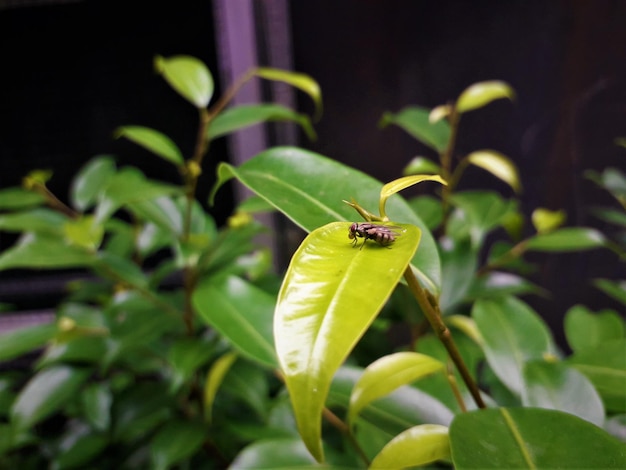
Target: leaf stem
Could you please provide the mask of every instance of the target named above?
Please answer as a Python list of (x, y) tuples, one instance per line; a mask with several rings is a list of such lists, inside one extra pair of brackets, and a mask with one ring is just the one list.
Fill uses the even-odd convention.
[(434, 299), (430, 300), (426, 292), (419, 283), (409, 264), (405, 271), (404, 276), (409, 288), (415, 297), (431, 326), (443, 344), (462, 377), (470, 392), (476, 404), (480, 408), (486, 408), (476, 384), (472, 378), (466, 365), (462, 358), (449, 330), (443, 321), (437, 305)]

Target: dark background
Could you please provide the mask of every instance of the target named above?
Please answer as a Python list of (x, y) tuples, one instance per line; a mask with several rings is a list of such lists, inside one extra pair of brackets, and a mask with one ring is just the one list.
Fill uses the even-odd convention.
[[(319, 139), (313, 143), (300, 139), (303, 146), (356, 167), (385, 182), (398, 176), (406, 163), (415, 155), (435, 156), (398, 128), (377, 129), (378, 120), (385, 111), (398, 111), (406, 105), (436, 106), (452, 99), (475, 81), (497, 79), (509, 82), (518, 93), (515, 103), (502, 100), (462, 117), (457, 154), (490, 147), (511, 157), (520, 169), (525, 190), (520, 199), (527, 215), (536, 207), (567, 210), (569, 225), (585, 225), (611, 231), (589, 215), (592, 205), (616, 205), (608, 195), (583, 177), (584, 170), (614, 166), (626, 170), (626, 150), (613, 144), (616, 137), (626, 136), (626, 2), (619, 0), (470, 0), (314, 0), (286, 1), (294, 69), (311, 75), (321, 84), (325, 113), (316, 127)], [(115, 127), (130, 124), (150, 126), (171, 136), (188, 156), (195, 140), (196, 112), (153, 72), (153, 55), (189, 54), (203, 59), (214, 73), (220, 90), (217, 58), (214, 2), (186, 1), (148, 3), (140, 11), (129, 7), (131, 2), (86, 0), (70, 2), (0, 2), (0, 42), (3, 64), (0, 79), (0, 188), (15, 185), (32, 168), (50, 168), (56, 171), (50, 186), (62, 199), (72, 175), (94, 154), (114, 154), (120, 164), (138, 165), (150, 176), (176, 182), (169, 165), (127, 142), (112, 139)], [(626, 278), (624, 267), (607, 249), (578, 254), (533, 256), (541, 270), (531, 279), (554, 294), (550, 299), (527, 298), (547, 319), (561, 339), (562, 317), (569, 306), (581, 302), (595, 309), (616, 305), (588, 283), (594, 276)], [(0, 301), (16, 300), (11, 292), (27, 290), (29, 302), (18, 298), (20, 308), (39, 307), (50, 299), (36, 293), (50, 283), (28, 284), (13, 273), (0, 273)], [(480, 169), (469, 169), (459, 189), (492, 188), (511, 196), (510, 189)], [(229, 190), (222, 190), (213, 216), (222, 224), (233, 205)], [(271, 7), (281, 1), (254, 0), (256, 22), (261, 23)], [(211, 162), (229, 159), (227, 142), (219, 141), (212, 149)], [(259, 27), (258, 54), (262, 65), (268, 40)], [(310, 110), (309, 98), (298, 95), (300, 110)], [(212, 185), (212, 172), (206, 170), (203, 193)], [(8, 246), (13, 238), (0, 233), (0, 248)]]

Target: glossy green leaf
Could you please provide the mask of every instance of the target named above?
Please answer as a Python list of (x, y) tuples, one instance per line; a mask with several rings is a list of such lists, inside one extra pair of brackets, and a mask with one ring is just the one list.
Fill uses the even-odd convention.
[(521, 192), (522, 188), (518, 169), (510, 158), (494, 150), (479, 150), (471, 153), (466, 157), (468, 162), (489, 172), (496, 177), (506, 183), (517, 193)]
[(45, 201), (44, 196), (39, 193), (27, 190), (17, 187), (13, 187), (0, 190), (0, 210), (14, 210), (27, 209), (36, 206), (42, 205)]
[(78, 426), (70, 430), (75, 432), (66, 433), (58, 444), (57, 457), (52, 464), (52, 468), (84, 468), (89, 466), (106, 448), (109, 443), (108, 437), (104, 434), (94, 433), (86, 426)]
[(415, 197), (409, 200), (409, 204), (414, 211), (421, 219), (429, 230), (434, 230), (440, 225), (443, 220), (443, 208), (440, 200), (428, 195)]
[(53, 338), (56, 332), (56, 324), (41, 324), (8, 331), (0, 335), (0, 361), (9, 361), (29, 352), (34, 351), (44, 345)]
[(583, 305), (575, 305), (567, 311), (564, 321), (564, 328), (568, 343), (573, 351), (583, 351), (594, 347), (601, 344), (605, 341), (616, 339), (620, 339), (625, 337), (625, 329), (624, 320), (615, 312), (611, 311), (593, 312)]
[(276, 349), (296, 415), (299, 430), (309, 450), (320, 461), (324, 460), (321, 445), (321, 414), (333, 375), (379, 312), (400, 279), (419, 243), (420, 231), (414, 225), (398, 224), (404, 231), (389, 248), (370, 242), (361, 249), (353, 247), (347, 237), (350, 224), (345, 222), (334, 222), (311, 232), (293, 256), (278, 297), (274, 319)]
[(607, 207), (593, 207), (589, 210), (594, 216), (606, 222), (617, 225), (621, 227), (626, 227), (626, 213), (623, 209), (619, 210)]
[(493, 271), (472, 280), (472, 284), (468, 290), (466, 296), (468, 300), (476, 300), (482, 298), (489, 298), (513, 295), (534, 294), (544, 296), (548, 295), (547, 291), (520, 276), (506, 272)]
[[(330, 222), (354, 220), (357, 216), (353, 209), (340, 201), (354, 198), (363, 207), (374, 209), (378, 205), (379, 195), (383, 184), (356, 170), (317, 154), (293, 147), (277, 147), (261, 153), (237, 168), (223, 163), (218, 168), (219, 181), (213, 189), (213, 193), (224, 183), (234, 177), (283, 213), (297, 225), (309, 232)], [(387, 207), (388, 216), (394, 221), (413, 224), (422, 230), (420, 247), (411, 263), (417, 268), (419, 277), (429, 290), (437, 293), (440, 283), (440, 265), (435, 241), (425, 225), (401, 197), (390, 198)]]
[(104, 337), (90, 336), (80, 336), (64, 341), (59, 341), (48, 348), (46, 350), (37, 363), (38, 368), (48, 367), (54, 364), (60, 364), (74, 362), (98, 364), (105, 357), (107, 349), (107, 345)]
[(534, 227), (537, 233), (548, 233), (558, 228), (564, 224), (566, 219), (566, 214), (564, 210), (553, 211), (543, 208), (538, 208), (533, 211), (531, 215), (531, 219)]
[(620, 169), (610, 167), (604, 169), (600, 174), (594, 171), (589, 171), (585, 172), (585, 176), (612, 194), (623, 206), (626, 205), (626, 176)]
[(152, 468), (156, 470), (164, 470), (190, 456), (198, 450), (205, 438), (207, 431), (202, 424), (188, 420), (174, 420), (166, 423), (151, 440), (150, 445), (150, 449)]
[(143, 289), (148, 286), (148, 281), (146, 275), (140, 267), (130, 259), (124, 258), (105, 251), (101, 251), (97, 253), (97, 261), (94, 262), (93, 267), (98, 272), (104, 277), (118, 282), (123, 281), (132, 286)]
[(526, 243), (526, 249), (532, 251), (562, 252), (586, 250), (599, 248), (604, 246), (606, 240), (602, 233), (592, 228), (578, 227), (567, 227), (558, 229), (548, 233), (540, 234), (528, 239)]
[(19, 268), (52, 269), (57, 269), (81, 267), (90, 265), (94, 260), (94, 255), (81, 248), (67, 245), (57, 237), (52, 237), (27, 233), (22, 236), (16, 245), (6, 250), (0, 254), (0, 270)]
[(50, 209), (44, 208), (36, 208), (27, 211), (4, 214), (0, 215), (0, 230), (8, 232), (32, 232), (52, 234), (60, 234), (64, 223), (69, 220), (66, 216)]
[(214, 362), (208, 372), (204, 386), (203, 397), (203, 402), (205, 413), (205, 419), (207, 423), (211, 423), (213, 405), (218, 391), (226, 375), (236, 360), (238, 354), (231, 352), (223, 355)]
[(450, 138), (451, 132), (449, 124), (443, 120), (435, 122), (430, 122), (429, 117), (430, 110), (426, 108), (414, 106), (404, 108), (396, 114), (388, 112), (384, 113), (378, 125), (383, 128), (393, 124), (401, 128), (419, 141), (438, 152), (444, 151), (448, 144)]
[(319, 468), (315, 460), (307, 450), (303, 443), (300, 439), (292, 438), (285, 438), (283, 439), (277, 439), (258, 441), (244, 448), (230, 465), (228, 470), (242, 470), (247, 469), (251, 470), (264, 469), (279, 469), (283, 468), (293, 470)]
[(413, 427), (398, 435), (387, 444), (371, 463), (369, 469), (382, 469), (403, 468), (427, 465), (438, 460), (448, 460), (450, 456), (450, 448), (447, 427), (433, 424), (426, 424)]
[(200, 367), (206, 363), (213, 354), (213, 350), (206, 341), (198, 338), (182, 338), (173, 343), (167, 353), (167, 359), (172, 369), (171, 386), (172, 390), (178, 390), (183, 384), (188, 383)]
[(626, 306), (626, 280), (618, 280), (600, 279), (596, 279), (593, 283), (595, 287), (599, 289), (609, 296), (621, 303), (622, 305)]
[(221, 386), (221, 390), (231, 399), (239, 400), (239, 406), (252, 410), (261, 422), (266, 422), (272, 401), (268, 399), (272, 393), (270, 390), (270, 379), (275, 371), (269, 372), (266, 368), (261, 368), (255, 363), (242, 358), (231, 367), (225, 377)]
[(60, 365), (48, 368), (35, 374), (21, 391), (13, 405), (10, 413), (11, 421), (16, 430), (24, 430), (36, 424), (60, 409), (74, 396), (82, 385), (89, 377), (90, 370), (75, 368), (65, 365)]
[(95, 250), (100, 246), (104, 235), (104, 226), (96, 221), (92, 215), (87, 215), (65, 222), (62, 227), (64, 236), (66, 241), (71, 245), (83, 248), (90, 251)]
[(404, 168), (402, 172), (404, 176), (414, 175), (421, 174), (440, 174), (441, 170), (440, 166), (431, 160), (425, 157), (417, 156), (412, 159)]
[(515, 98), (515, 92), (511, 86), (505, 82), (495, 81), (486, 81), (475, 83), (464, 90), (458, 98), (456, 104), (456, 108), (458, 112), (462, 113), (482, 107), (497, 99), (507, 98), (513, 101)]
[(245, 105), (240, 105), (227, 109), (219, 114), (211, 123), (208, 130), (208, 138), (213, 139), (253, 125), (265, 122), (284, 121), (294, 122), (300, 126), (310, 140), (316, 140), (316, 133), (312, 126), (309, 118), (304, 114), (298, 113), (288, 108), (281, 105), (270, 103), (261, 103), (263, 104)]
[(212, 97), (214, 90), (214, 83), (213, 78), (209, 70), (203, 62), (194, 57), (183, 55), (178, 55), (165, 58), (161, 56), (156, 56), (154, 60), (155, 69), (160, 73), (174, 90), (191, 103), (198, 108), (205, 108), (209, 103)]
[(584, 351), (577, 351), (569, 357), (567, 362), (587, 376), (592, 382), (602, 398), (606, 409), (615, 412), (626, 412), (626, 377), (626, 339), (604, 341), (604, 342)]
[(484, 340), (486, 358), (490, 366), (499, 378), (514, 394), (521, 395), (524, 386), (523, 373), (524, 364), (529, 360), (543, 358), (545, 354), (553, 354), (554, 348), (549, 330), (541, 318), (526, 304), (520, 300), (513, 297), (504, 297), (499, 299), (485, 300), (477, 300), (472, 310), (472, 316)]
[[(453, 214), (454, 217), (450, 219), (448, 233), (455, 238), (460, 238), (466, 231), (471, 238), (475, 247), (481, 246), (483, 240), (487, 233), (502, 224), (503, 219), (511, 210), (514, 202), (503, 199), (498, 193), (491, 191), (466, 191), (455, 193), (451, 198), (452, 204), (462, 210), (464, 214)], [(454, 226), (459, 224), (459, 228)]]
[(600, 427), (604, 425), (605, 411), (600, 396), (591, 383), (581, 372), (561, 362), (548, 362), (535, 360), (527, 363), (523, 370), (525, 386), (522, 395), (522, 402), (524, 406), (559, 410), (575, 415)]
[(111, 409), (113, 401), (113, 395), (108, 383), (102, 382), (97, 382), (87, 386), (81, 395), (81, 399), (85, 415), (91, 426), (98, 431), (105, 431), (109, 429), (111, 422)]
[(70, 198), (74, 207), (81, 211), (85, 210), (92, 206), (96, 201), (98, 195), (108, 183), (109, 180), (116, 171), (116, 166), (112, 157), (106, 156), (100, 156), (92, 159), (80, 169), (72, 181), (70, 191)]
[(255, 73), (258, 77), (269, 80), (283, 82), (297, 88), (308, 95), (314, 102), (316, 110), (315, 116), (317, 120), (322, 115), (322, 95), (320, 86), (313, 78), (306, 74), (280, 69), (265, 67), (257, 68)]
[(179, 166), (184, 165), (184, 159), (181, 151), (169, 137), (162, 133), (153, 129), (141, 126), (124, 126), (117, 129), (114, 134), (116, 138), (124, 137), (167, 161)]
[(428, 375), (444, 370), (445, 365), (439, 361), (423, 354), (408, 352), (400, 352), (379, 358), (364, 370), (363, 374), (355, 385), (351, 395), (348, 421), (352, 423), (361, 410), (370, 403), (390, 393), (402, 385), (406, 385)]
[(444, 314), (451, 313), (458, 304), (463, 301), (468, 290), (476, 276), (474, 276), (478, 263), (478, 252), (472, 247), (469, 239), (458, 240), (446, 239), (440, 243), (440, 256), (442, 264), (442, 287), (439, 302), (440, 309)]
[(410, 176), (405, 176), (394, 180), (384, 185), (380, 192), (379, 209), (380, 216), (384, 219), (386, 216), (386, 203), (389, 197), (409, 187), (425, 181), (430, 181), (437, 182), (443, 185), (448, 185), (439, 175), (412, 175)]
[(475, 411), (457, 415), (450, 426), (449, 435), (453, 462), (456, 469), (543, 469), (566, 468), (595, 468), (600, 469), (623, 468), (626, 461), (626, 450), (625, 445), (596, 426), (575, 416), (560, 411), (531, 408), (501, 408)]
[(222, 279), (209, 279), (198, 286), (193, 295), (193, 305), (203, 320), (222, 334), (243, 355), (257, 362), (275, 369), (277, 364), (272, 333), (272, 321), (275, 299), (263, 290), (235, 276), (230, 276)]

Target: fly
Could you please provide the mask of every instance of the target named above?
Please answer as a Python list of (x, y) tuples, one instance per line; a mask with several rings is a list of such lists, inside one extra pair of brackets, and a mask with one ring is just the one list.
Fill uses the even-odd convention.
[(367, 240), (372, 240), (383, 246), (388, 246), (395, 242), (397, 236), (401, 234), (396, 230), (401, 230), (401, 227), (383, 225), (368, 223), (354, 223), (350, 226), (348, 235), (349, 239), (353, 240), (353, 245), (356, 246), (358, 242), (357, 238), (362, 238), (364, 239), (360, 249), (362, 249)]

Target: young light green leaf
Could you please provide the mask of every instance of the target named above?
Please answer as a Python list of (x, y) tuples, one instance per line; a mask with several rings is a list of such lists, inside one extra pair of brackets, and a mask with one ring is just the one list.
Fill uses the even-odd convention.
[(624, 321), (615, 311), (609, 311), (593, 312), (583, 305), (575, 305), (567, 311), (564, 321), (564, 327), (568, 343), (573, 351), (582, 351), (593, 348), (607, 341), (624, 338), (625, 334), (625, 328)]
[(387, 216), (385, 211), (387, 199), (391, 196), (409, 187), (425, 181), (432, 181), (437, 182), (443, 185), (447, 185), (447, 182), (438, 175), (411, 175), (399, 178), (388, 183), (383, 186), (380, 192), (379, 206), (380, 216), (385, 220)]
[(272, 333), (272, 318), (274, 306), (274, 298), (263, 290), (235, 276), (219, 279), (209, 279), (200, 283), (193, 295), (193, 304), (203, 321), (217, 330), (242, 354), (256, 362), (274, 369), (277, 364)]
[(310, 96), (314, 103), (316, 108), (315, 119), (318, 120), (322, 113), (322, 97), (321, 90), (318, 83), (314, 79), (308, 75), (287, 70), (266, 67), (256, 69), (255, 74), (259, 77), (264, 79), (283, 82), (299, 89)]
[(76, 368), (65, 365), (61, 365), (48, 368), (35, 374), (21, 391), (10, 409), (11, 422), (16, 430), (24, 430), (44, 419), (66, 404), (71, 398), (75, 396), (80, 386), (86, 381), (90, 374), (89, 370)]
[(429, 115), (429, 122), (434, 123), (438, 122), (442, 119), (446, 118), (450, 115), (452, 111), (452, 107), (449, 105), (439, 105), (432, 109)]
[(449, 429), (449, 436), (454, 467), (459, 470), (476, 469), (538, 469), (561, 468), (587, 468), (618, 469), (624, 467), (624, 444), (598, 427), (573, 415), (559, 411), (533, 408), (501, 408), (481, 410), (458, 414)]
[(236, 457), (229, 467), (229, 470), (287, 469), (300, 470), (314, 469), (318, 467), (315, 460), (308, 451), (300, 439), (291, 437), (279, 438), (259, 440), (245, 447)]
[(561, 362), (547, 362), (539, 360), (527, 362), (523, 370), (525, 386), (522, 395), (522, 402), (524, 406), (560, 410), (582, 418), (598, 426), (603, 427), (605, 412), (600, 396), (591, 383), (583, 374)]
[(470, 86), (463, 91), (457, 100), (456, 108), (459, 113), (463, 113), (469, 111), (482, 107), (497, 99), (507, 98), (513, 101), (515, 98), (515, 92), (509, 84), (501, 81), (486, 81), (476, 83)]
[(361, 410), (370, 403), (390, 393), (399, 387), (408, 384), (433, 373), (444, 370), (445, 365), (439, 361), (426, 355), (413, 352), (400, 352), (379, 358), (364, 370), (363, 374), (355, 385), (351, 396), (348, 414), (348, 421), (352, 424)]
[(432, 424), (425, 424), (410, 428), (392, 439), (371, 462), (369, 469), (395, 469), (424, 466), (439, 460), (449, 460), (451, 455), (448, 433), (448, 427)]
[(232, 352), (229, 352), (217, 359), (210, 368), (207, 375), (204, 387), (203, 402), (205, 413), (205, 421), (211, 424), (213, 404), (218, 391), (226, 375), (238, 357), (236, 353)]
[(181, 151), (171, 139), (164, 134), (153, 129), (141, 126), (124, 126), (117, 129), (114, 134), (115, 138), (123, 137), (137, 144), (167, 161), (179, 166), (184, 165), (184, 159)]
[(216, 116), (209, 126), (208, 133), (208, 138), (213, 139), (262, 122), (285, 121), (297, 122), (310, 140), (316, 140), (316, 134), (307, 115), (301, 114), (281, 105), (270, 103), (261, 103), (263, 104), (245, 105), (240, 105), (227, 109)]
[(205, 108), (209, 103), (214, 91), (214, 83), (213, 78), (209, 70), (203, 62), (194, 57), (182, 55), (165, 58), (157, 55), (154, 60), (155, 69), (160, 73), (175, 91), (198, 108)]
[(526, 249), (530, 251), (555, 252), (580, 251), (600, 248), (605, 245), (606, 240), (603, 234), (596, 229), (583, 227), (565, 227), (546, 233), (542, 233), (530, 238), (526, 242)]
[(466, 157), (468, 162), (489, 172), (506, 183), (517, 193), (521, 192), (522, 188), (519, 173), (517, 168), (511, 159), (500, 153), (493, 150), (479, 150), (471, 153)]
[(71, 245), (83, 248), (87, 250), (96, 250), (101, 244), (104, 234), (104, 226), (96, 221), (94, 216), (88, 215), (73, 220), (69, 220), (63, 224), (63, 231), (66, 242)]
[(379, 123), (379, 127), (383, 128), (393, 124), (401, 128), (419, 141), (438, 152), (444, 151), (448, 144), (450, 138), (451, 132), (449, 124), (443, 120), (432, 122), (429, 119), (430, 110), (426, 108), (414, 106), (404, 108), (396, 114), (388, 112), (384, 113)]
[(333, 375), (379, 312), (403, 274), (419, 243), (420, 230), (413, 225), (398, 224), (403, 231), (389, 248), (370, 242), (360, 250), (352, 247), (347, 236), (350, 222), (334, 222), (319, 228), (310, 233), (293, 256), (279, 293), (274, 318), (274, 331), (276, 350), (295, 412), (299, 431), (307, 447), (318, 461), (323, 461), (321, 442), (321, 415)]
[(532, 359), (541, 359), (548, 354), (553, 354), (555, 349), (548, 328), (536, 312), (523, 302), (513, 297), (504, 297), (499, 299), (487, 300), (477, 300), (472, 310), (472, 316), (480, 333), (484, 340), (486, 358), (490, 366), (501, 381), (516, 395), (521, 395), (524, 385), (522, 373), (525, 362)]
[(550, 232), (558, 228), (564, 224), (566, 219), (566, 214), (564, 210), (553, 211), (543, 208), (536, 208), (531, 215), (531, 220), (536, 231), (541, 234)]

